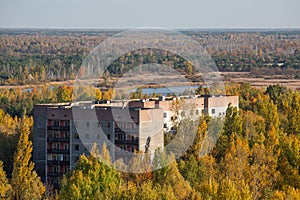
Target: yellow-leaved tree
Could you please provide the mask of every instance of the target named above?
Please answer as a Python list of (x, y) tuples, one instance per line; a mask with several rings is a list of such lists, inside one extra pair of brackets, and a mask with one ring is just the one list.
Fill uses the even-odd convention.
[(18, 200), (21, 199), (41, 199), (44, 192), (45, 192), (45, 188), (41, 181), (39, 176), (37, 174), (34, 169), (34, 164), (31, 160), (30, 162), (32, 150), (32, 143), (29, 139), (30, 131), (30, 120), (31, 119), (27, 118), (22, 125), (20, 137), (14, 157), (14, 161), (13, 168), (11, 184), (13, 192), (12, 194), (13, 198)]
[(0, 159), (0, 199), (8, 199), (10, 195), (11, 191), (11, 185), (10, 185), (6, 176), (6, 174), (4, 170), (3, 169), (3, 163)]

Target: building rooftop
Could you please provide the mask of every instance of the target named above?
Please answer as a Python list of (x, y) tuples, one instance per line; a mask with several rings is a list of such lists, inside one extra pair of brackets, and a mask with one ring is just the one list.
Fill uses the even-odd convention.
[[(154, 98), (140, 99), (118, 100), (107, 100), (85, 101), (73, 102), (61, 103), (57, 103), (39, 104), (36, 105), (40, 106), (50, 107), (57, 108), (66, 108), (66, 109), (74, 107), (82, 107), (88, 109), (88, 108), (93, 109), (96, 107), (106, 107), (107, 110), (110, 107), (123, 107), (123, 108), (127, 106), (130, 107), (139, 107), (143, 109), (146, 109), (155, 108), (149, 105), (151, 105), (156, 102), (163, 101), (172, 101), (178, 99), (188, 99), (207, 98), (228, 97), (235, 97), (237, 96), (229, 95), (188, 95), (186, 96), (162, 96)], [(145, 106), (145, 103), (150, 102), (148, 106), (149, 106), (151, 107), (139, 106), (139, 104), (133, 104), (135, 103), (139, 103), (139, 102), (144, 104)]]

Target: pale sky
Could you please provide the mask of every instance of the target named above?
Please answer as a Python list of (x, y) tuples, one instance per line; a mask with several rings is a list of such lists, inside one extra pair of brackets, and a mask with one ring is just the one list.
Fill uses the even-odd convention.
[(192, 0), (0, 0), (0, 27), (5, 28), (123, 28), (146, 27), (187, 28), (300, 28), (300, 0)]

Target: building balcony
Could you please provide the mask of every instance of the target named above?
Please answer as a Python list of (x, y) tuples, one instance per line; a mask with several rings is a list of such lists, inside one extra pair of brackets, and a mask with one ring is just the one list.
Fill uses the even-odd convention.
[(70, 137), (64, 138), (59, 138), (47, 137), (47, 142), (69, 142), (70, 141)]
[(47, 165), (70, 165), (70, 161), (66, 161), (54, 160), (47, 160)]
[(124, 128), (116, 128), (114, 129), (115, 133), (138, 133), (139, 129), (135, 128), (136, 129)]
[(115, 140), (115, 144), (118, 145), (116, 144), (129, 145), (138, 145), (138, 140)]
[(70, 126), (47, 126), (47, 130), (62, 131), (69, 131), (70, 130)]
[(64, 154), (69, 154), (70, 152), (70, 150), (69, 149), (65, 150), (67, 149), (47, 149), (47, 153), (51, 153)]
[(119, 128), (115, 128), (115, 133), (125, 133), (123, 129)]

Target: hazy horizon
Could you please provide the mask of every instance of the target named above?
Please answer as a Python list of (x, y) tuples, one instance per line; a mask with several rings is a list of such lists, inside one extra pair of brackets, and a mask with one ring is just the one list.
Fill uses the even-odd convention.
[(90, 0), (86, 1), (76, 0), (72, 1), (46, 0), (28, 0), (24, 1), (16, 0), (4, 0), (0, 2), (0, 28), (18, 28), (85, 29), (126, 29), (144, 27), (160, 27), (180, 29), (275, 29), (289, 29), (300, 28), (300, 14), (298, 11), (300, 4), (299, 0), (259, 0), (245, 1), (238, 0), (218, 1), (216, 0), (206, 1), (186, 0), (188, 1), (170, 0), (161, 1), (157, 0), (148, 1), (134, 0), (121, 1), (121, 0), (104, 1)]

